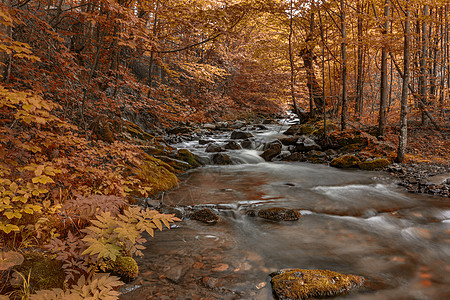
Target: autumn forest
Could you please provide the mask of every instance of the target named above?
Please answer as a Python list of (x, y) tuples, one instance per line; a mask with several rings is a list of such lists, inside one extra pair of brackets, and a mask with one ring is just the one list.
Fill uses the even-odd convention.
[[(1, 0), (0, 5), (0, 247), (0, 299), (86, 299), (117, 299), (122, 282), (137, 277), (138, 267), (134, 258), (141, 255), (146, 241), (158, 231), (167, 230), (181, 221), (182, 216), (139, 205), (145, 199), (156, 199), (179, 184), (181, 174), (206, 163), (187, 150), (177, 150), (169, 144), (191, 138), (196, 128), (211, 129), (218, 124), (268, 122), (289, 116), (298, 118), (299, 125), (309, 124), (311, 131), (296, 127), (296, 134), (311, 134), (321, 149), (353, 148), (359, 159), (384, 159), (388, 163), (430, 163), (448, 166), (450, 123), (450, 6), (447, 1), (391, 0), (144, 0)], [(338, 156), (334, 152), (328, 162), (295, 154), (278, 160), (297, 160), (301, 156), (309, 162), (327, 163)], [(281, 153), (281, 142), (278, 151), (261, 156), (268, 162)]]

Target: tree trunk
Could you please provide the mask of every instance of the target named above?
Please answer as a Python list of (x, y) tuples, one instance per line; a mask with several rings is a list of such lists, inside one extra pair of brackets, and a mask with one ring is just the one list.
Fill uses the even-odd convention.
[(293, 30), (293, 0), (290, 1), (289, 26), (289, 49), (290, 71), (290, 88), (292, 101), (294, 112), (298, 117), (301, 123), (302, 116), (298, 108), (295, 95), (295, 75), (294, 58), (292, 46)]
[[(421, 40), (420, 63), (419, 88), (419, 96), (421, 100), (419, 103), (419, 107), (421, 108), (422, 112), (422, 125), (427, 125), (428, 121), (424, 112), (428, 103), (427, 87), (428, 77), (427, 67), (428, 47), (428, 38), (427, 21), (423, 19), (421, 29), (422, 38)], [(425, 4), (423, 8), (423, 16), (426, 17), (429, 15), (429, 5)]]
[[(363, 44), (362, 46), (363, 38), (363, 32), (362, 13), (358, 13), (357, 20), (357, 38), (358, 42), (357, 49), (357, 71), (356, 94), (356, 105), (355, 110), (359, 119), (362, 113), (363, 107), (363, 61), (364, 57), (363, 56)], [(357, 10), (362, 12), (363, 8), (360, 2), (360, 0), (358, 0), (357, 5)]]
[[(153, 47), (152, 47), (149, 64), (148, 73), (148, 83), (149, 89), (147, 97), (151, 97), (152, 85), (153, 73), (154, 55), (154, 51)], [(153, 24), (153, 30), (152, 28), (153, 34), (153, 38), (157, 39), (156, 38), (157, 30), (158, 14), (159, 10), (160, 0), (157, 0), (155, 10)]]
[[(386, 112), (388, 91), (387, 82), (387, 59), (388, 51), (386, 45), (383, 45), (381, 57), (380, 95), (380, 106), (379, 110), (378, 131), (377, 135), (380, 137), (384, 136), (386, 133)], [(384, 11), (385, 22), (382, 33), (385, 37), (388, 34), (389, 24), (390, 0), (385, 0), (385, 4)], [(384, 39), (383, 43), (385, 44), (387, 41)]]
[[(7, 53), (5, 52), (7, 51), (0, 51), (0, 81), (2, 81), (6, 83), (9, 81), (11, 69), (12, 59), (12, 55)], [(12, 27), (6, 25), (0, 24), (0, 34), (4, 35), (5, 36), (7, 40), (12, 38)], [(8, 14), (11, 7), (11, 0), (3, 0), (2, 2), (8, 9)]]
[(317, 110), (321, 110), (323, 105), (322, 92), (322, 87), (318, 83), (314, 70), (313, 50), (313, 46), (312, 44), (313, 40), (314, 20), (314, 13), (311, 13), (310, 26), (309, 32), (307, 36), (305, 41), (305, 45), (300, 52), (300, 54), (303, 60), (307, 78), (307, 85), (310, 97), (310, 115), (313, 116), (314, 114), (314, 105)]
[(408, 0), (405, 12), (406, 13), (404, 45), (404, 67), (402, 87), (401, 105), (400, 126), (399, 142), (398, 146), (397, 157), (397, 162), (402, 162), (404, 159), (406, 150), (407, 142), (407, 116), (408, 94), (409, 76), (410, 54), (410, 3), (411, 0)]
[(341, 129), (344, 130), (346, 129), (347, 115), (347, 110), (348, 106), (347, 101), (347, 68), (346, 45), (346, 39), (345, 16), (345, 4), (344, 0), (340, 0), (341, 8), (341, 28), (342, 40), (341, 47), (342, 69), (342, 100), (341, 123)]

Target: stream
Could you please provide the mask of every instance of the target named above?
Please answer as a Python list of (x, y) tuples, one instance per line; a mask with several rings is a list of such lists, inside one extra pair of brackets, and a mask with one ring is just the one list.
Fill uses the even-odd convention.
[[(408, 193), (396, 185), (386, 173), (338, 169), (323, 165), (298, 162), (266, 162), (259, 156), (263, 143), (280, 137), (289, 124), (267, 126), (267, 130), (254, 130), (255, 150), (227, 150), (235, 164), (224, 166), (209, 165), (187, 172), (178, 188), (164, 196), (163, 203), (167, 206), (176, 206), (186, 210), (207, 207), (211, 208), (222, 219), (215, 225), (209, 225), (187, 218), (172, 229), (157, 233), (147, 243), (143, 258), (138, 259), (140, 274), (136, 281), (127, 286), (132, 291), (122, 296), (123, 299), (273, 299), (269, 274), (282, 268), (323, 269), (364, 276), (367, 280), (365, 287), (334, 299), (450, 299), (450, 203), (448, 198)], [(248, 215), (247, 211), (269, 207), (284, 207), (299, 210), (301, 220), (276, 222)], [(179, 148), (186, 148), (201, 156), (209, 155), (197, 140), (174, 145)], [(230, 132), (222, 132), (212, 137), (219, 144), (229, 140)]]

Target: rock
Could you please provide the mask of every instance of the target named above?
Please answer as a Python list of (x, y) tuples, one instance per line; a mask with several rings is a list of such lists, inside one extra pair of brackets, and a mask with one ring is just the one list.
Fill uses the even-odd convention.
[(391, 162), (387, 159), (383, 158), (379, 158), (377, 159), (369, 160), (362, 162), (361, 161), (358, 165), (360, 169), (372, 171), (373, 170), (379, 170), (384, 168), (391, 164)]
[(278, 124), (278, 122), (276, 120), (272, 119), (265, 119), (263, 122), (263, 124)]
[(179, 265), (177, 266), (173, 266), (169, 268), (169, 270), (164, 273), (164, 276), (170, 281), (174, 283), (179, 283), (183, 275), (183, 266)]
[(259, 210), (257, 216), (263, 218), (278, 221), (294, 221), (299, 219), (301, 215), (298, 211), (291, 209), (276, 207), (272, 207), (274, 208), (268, 208)]
[(295, 145), (295, 147), (296, 151), (301, 152), (307, 152), (313, 150), (321, 150), (321, 148), (315, 141), (308, 137), (304, 136), (303, 136), (301, 137), (300, 137)]
[(214, 140), (206, 139), (201, 139), (198, 141), (199, 145), (206, 145), (214, 142)]
[(206, 152), (212, 152), (216, 153), (218, 152), (222, 152), (227, 151), (224, 148), (216, 143), (210, 143), (207, 147), (205, 151)]
[(129, 282), (136, 278), (139, 272), (138, 266), (135, 260), (131, 257), (125, 256), (126, 257), (121, 256), (117, 256), (115, 261), (110, 260), (106, 262), (106, 271), (110, 272), (113, 275), (119, 276), (123, 282)]
[(306, 160), (312, 163), (325, 163), (327, 160), (327, 155), (326, 153), (321, 151), (312, 150), (305, 154), (305, 156)]
[(203, 123), (202, 128), (207, 129), (214, 130), (216, 129), (216, 125), (214, 124), (206, 123), (208, 124), (204, 124)]
[(360, 162), (359, 158), (353, 155), (346, 155), (339, 157), (332, 160), (330, 163), (331, 166), (339, 168), (353, 168), (358, 167), (358, 165)]
[(212, 163), (216, 165), (229, 165), (234, 164), (229, 156), (229, 155), (222, 153), (217, 153), (213, 155), (211, 159)]
[(273, 293), (277, 299), (294, 299), (321, 298), (344, 294), (362, 285), (365, 281), (364, 277), (353, 275), (347, 275), (327, 270), (316, 270), (292, 269), (290, 270), (284, 270), (270, 274)]
[(234, 131), (233, 131), (231, 135), (231, 139), (245, 139), (253, 137), (253, 134), (249, 132), (236, 130)]
[(193, 130), (192, 129), (191, 127), (183, 126), (179, 126), (177, 127), (171, 128), (167, 130), (167, 133), (172, 134), (180, 134), (189, 133)]
[(176, 158), (186, 162), (193, 167), (198, 167), (204, 164), (202, 158), (190, 152), (189, 150), (185, 149), (181, 149), (177, 151), (177, 153)]
[(204, 223), (211, 224), (216, 224), (220, 219), (212, 210), (208, 208), (204, 208), (196, 211), (191, 215), (191, 219), (200, 221)]
[(264, 160), (269, 161), (270, 161), (281, 152), (282, 146), (280, 142), (278, 141), (274, 142), (273, 142), (267, 145), (267, 150), (266, 150), (260, 155)]
[(281, 138), (279, 139), (282, 144), (287, 146), (290, 145), (295, 145), (297, 142), (299, 138), (299, 136), (292, 136), (294, 137), (289, 137)]
[(282, 158), (282, 161), (304, 161), (305, 159), (304, 155), (300, 153), (296, 152), (294, 152), (287, 156)]
[(235, 141), (230, 141), (223, 147), (226, 149), (234, 150), (238, 150), (242, 149), (241, 145)]
[[(40, 253), (23, 253), (24, 260), (22, 264), (14, 267), (13, 270), (19, 272), (27, 277), (30, 276), (29, 283), (35, 290), (58, 288), (64, 288), (65, 276), (61, 261), (48, 257)], [(20, 282), (13, 282), (13, 286), (18, 284), (21, 289), (23, 285), (21, 278), (18, 278)]]
[(249, 139), (246, 139), (241, 142), (241, 144), (242, 148), (247, 149), (255, 149), (256, 147), (255, 142), (253, 140)]

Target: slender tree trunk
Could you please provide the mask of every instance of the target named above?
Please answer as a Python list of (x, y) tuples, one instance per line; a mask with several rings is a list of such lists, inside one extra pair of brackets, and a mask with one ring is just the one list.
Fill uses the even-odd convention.
[[(378, 131), (378, 136), (381, 137), (386, 134), (386, 112), (388, 91), (387, 68), (387, 57), (388, 53), (387, 46), (383, 45), (381, 57), (380, 95), (380, 106), (379, 110)], [(385, 22), (382, 34), (385, 36), (387, 35), (389, 27), (390, 0), (385, 0), (385, 4), (384, 11)], [(385, 37), (383, 44), (387, 42)]]
[[(359, 118), (361, 118), (362, 111), (363, 107), (363, 58), (364, 60), (363, 53), (363, 44), (362, 46), (363, 38), (363, 30), (362, 13), (358, 13), (357, 20), (357, 38), (358, 42), (357, 49), (357, 71), (356, 94), (356, 105), (355, 110)], [(360, 0), (358, 0), (357, 5), (357, 10), (362, 12), (363, 8), (361, 4)]]
[(405, 156), (407, 144), (407, 127), (408, 91), (409, 80), (410, 50), (410, 0), (408, 0), (407, 5), (405, 10), (406, 16), (404, 38), (404, 67), (402, 87), (401, 105), (400, 126), (399, 142), (398, 146), (397, 157), (397, 162), (402, 162)]
[[(12, 55), (7, 53), (6, 52), (6, 51), (0, 51), (0, 81), (2, 81), (6, 83), (9, 81), (11, 69), (12, 59)], [(0, 34), (4, 35), (7, 39), (11, 40), (12, 36), (12, 27), (6, 25), (0, 24)], [(11, 7), (11, 0), (2, 0), (2, 2), (8, 9), (8, 14)]]
[[(421, 40), (420, 63), (419, 88), (419, 96), (421, 100), (419, 103), (419, 107), (421, 108), (422, 112), (422, 125), (427, 125), (428, 121), (424, 112), (426, 108), (428, 102), (427, 87), (428, 78), (427, 73), (428, 75), (427, 69), (428, 47), (428, 38), (427, 21), (423, 19), (421, 29), (422, 38)], [(429, 12), (429, 5), (425, 4), (423, 7), (423, 16), (428, 18)]]
[(324, 100), (323, 105), (323, 120), (324, 124), (323, 141), (325, 145), (328, 144), (327, 131), (327, 118), (326, 107), (325, 86), (325, 42), (324, 31), (321, 14), (319, 9), (320, 32), (322, 45), (322, 88), (323, 86), (322, 93), (322, 99)]
[(298, 108), (295, 95), (295, 69), (294, 65), (293, 44), (293, 40), (292, 42), (293, 36), (293, 0), (290, 1), (289, 26), (289, 50), (290, 72), (290, 87), (292, 102), (294, 110), (294, 112), (298, 117), (301, 123), (302, 117)]
[[(151, 96), (152, 88), (153, 70), (154, 60), (154, 51), (153, 47), (152, 47), (149, 64), (148, 73), (148, 83), (149, 89), (147, 97), (148, 96), (149, 98)], [(153, 38), (157, 39), (156, 38), (157, 32), (157, 28), (158, 16), (159, 10), (160, 0), (157, 0), (155, 10), (153, 22), (153, 26), (152, 30), (153, 34)]]
[(344, 0), (340, 0), (341, 8), (341, 28), (342, 40), (341, 47), (342, 69), (342, 100), (341, 123), (341, 130), (345, 130), (347, 126), (347, 110), (348, 106), (347, 101), (347, 68), (346, 45), (346, 38), (345, 17), (345, 13), (346, 5)]

